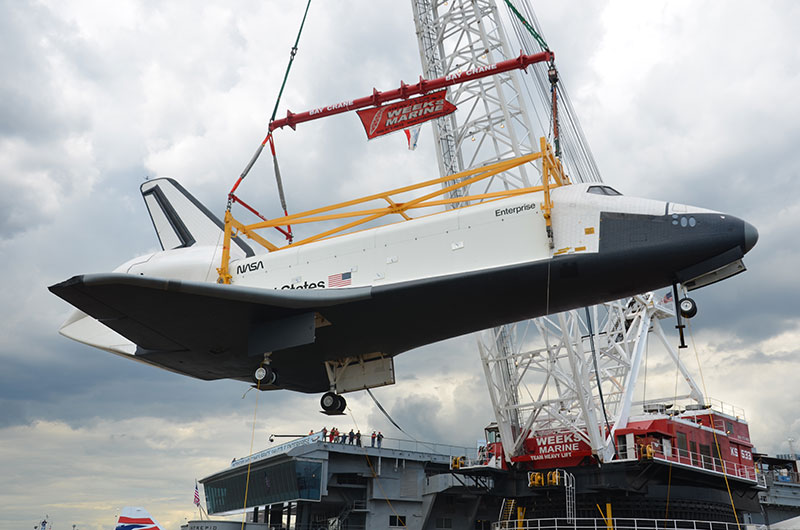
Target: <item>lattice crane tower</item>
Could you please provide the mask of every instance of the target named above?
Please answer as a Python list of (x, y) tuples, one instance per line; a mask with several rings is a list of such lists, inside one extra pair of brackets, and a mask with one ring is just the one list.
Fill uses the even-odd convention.
[[(479, 351), (506, 458), (521, 453), (524, 439), (535, 432), (569, 429), (589, 444), (602, 462), (614, 458), (614, 430), (624, 427), (630, 414), (634, 390), (650, 330), (655, 332), (688, 384), (690, 393), (680, 396), (702, 403), (703, 397), (674, 348), (668, 342), (658, 321), (674, 314), (672, 308), (650, 293), (633, 298), (496, 328), (477, 334)], [(538, 151), (538, 137), (547, 134), (546, 129), (535, 135), (531, 119), (532, 95), (526, 104), (524, 89), (537, 82), (541, 92), (547, 75), (540, 70), (523, 74), (513, 71), (450, 87), (447, 98), (459, 108), (455, 113), (431, 122), (441, 177), (493, 162)], [(411, 0), (424, 78), (436, 78), (516, 57), (520, 50), (512, 51), (495, 0)], [(541, 184), (540, 174), (530, 166), (519, 166), (518, 170), (497, 176), (487, 187), (519, 188)], [(573, 161), (572, 181), (600, 180), (595, 168), (581, 170), (594, 163), (589, 152), (589, 162)], [(577, 132), (566, 138), (565, 153), (588, 153), (578, 126)], [(527, 47), (521, 27), (509, 8), (508, 15), (521, 46)], [(525, 0), (521, 11), (536, 24), (532, 11)], [(520, 75), (536, 77), (531, 83), (523, 83)], [(461, 187), (459, 197), (470, 192)]]
[[(434, 121), (433, 128), (440, 173), (444, 176), (499, 160), (520, 156), (537, 150), (527, 109), (522, 100), (522, 88), (516, 72), (510, 72), (459, 85), (448, 93), (450, 101), (460, 108), (459, 112)], [(434, 78), (497, 62), (513, 56), (499, 20), (498, 8), (492, 0), (458, 0), (452, 1), (412, 0), (421, 61), (425, 78)], [(493, 370), (508, 399), (515, 405), (514, 367), (506, 362), (494, 364)], [(502, 185), (507, 188), (529, 187), (535, 179), (523, 165), (517, 170), (504, 175)], [(512, 337), (514, 325), (495, 328), (493, 335), (494, 349), (509, 354), (514, 347)], [(520, 419), (513, 406), (500, 424), (508, 436), (520, 433)], [(467, 188), (459, 188), (459, 193), (468, 194)]]

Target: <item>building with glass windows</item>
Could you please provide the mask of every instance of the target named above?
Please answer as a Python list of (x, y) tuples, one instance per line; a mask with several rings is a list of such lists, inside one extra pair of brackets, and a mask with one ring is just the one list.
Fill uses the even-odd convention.
[(247, 512), (247, 519), (259, 527), (299, 530), (335, 529), (392, 529), (489, 528), (489, 522), (497, 519), (503, 497), (487, 494), (495, 484), (490, 473), (470, 475), (453, 468), (453, 460), (476, 451), (469, 448), (386, 439), (381, 448), (329, 442), (318, 433), (234, 461), (229, 468), (202, 479), (209, 516)]

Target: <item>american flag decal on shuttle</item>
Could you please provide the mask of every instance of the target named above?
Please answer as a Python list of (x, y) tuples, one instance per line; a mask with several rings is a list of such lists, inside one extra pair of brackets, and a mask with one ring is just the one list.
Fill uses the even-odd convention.
[(330, 275), (328, 278), (328, 287), (340, 287), (347, 286), (351, 285), (352, 272), (338, 273), (340, 274)]

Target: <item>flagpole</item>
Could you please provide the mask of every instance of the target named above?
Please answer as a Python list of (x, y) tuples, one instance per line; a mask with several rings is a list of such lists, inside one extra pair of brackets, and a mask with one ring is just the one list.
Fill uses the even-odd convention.
[[(196, 505), (200, 515), (200, 520), (203, 520), (204, 510), (200, 502), (199, 492), (199, 488), (197, 480), (195, 478), (195, 486), (194, 499), (193, 503)], [(208, 519), (207, 512), (206, 514), (206, 519)]]

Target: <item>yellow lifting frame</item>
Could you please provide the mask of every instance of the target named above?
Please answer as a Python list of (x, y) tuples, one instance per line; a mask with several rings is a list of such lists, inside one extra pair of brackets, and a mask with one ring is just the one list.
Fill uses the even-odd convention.
[[(541, 151), (450, 175), (340, 203), (248, 225), (243, 224), (234, 218), (229, 210), (225, 213), (224, 238), (221, 265), (217, 270), (219, 274), (218, 283), (229, 284), (231, 277), (229, 269), (231, 239), (241, 234), (258, 243), (271, 252), (302, 245), (336, 236), (361, 225), (391, 214), (398, 214), (405, 220), (412, 220), (407, 211), (414, 209), (475, 201), (496, 200), (544, 190), (544, 201), (541, 206), (549, 230), (551, 225), (550, 214), (552, 205), (549, 189), (570, 183), (559, 160), (543, 136), (540, 140)], [(538, 186), (471, 195), (462, 197), (434, 199), (455, 190), (475, 183), (540, 158), (542, 159), (542, 185)], [(352, 221), (296, 242), (279, 247), (258, 234), (256, 230), (289, 225), (327, 221), (348, 218), (357, 218)], [(405, 202), (397, 202), (391, 196), (441, 184), (449, 181), (458, 182)], [(385, 200), (389, 206), (341, 212), (336, 211), (376, 200)]]

